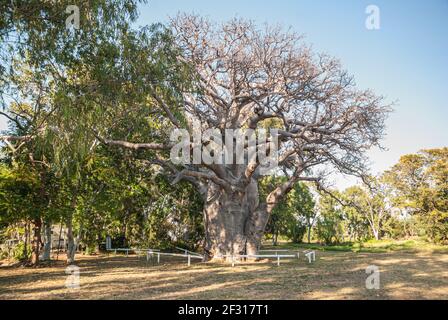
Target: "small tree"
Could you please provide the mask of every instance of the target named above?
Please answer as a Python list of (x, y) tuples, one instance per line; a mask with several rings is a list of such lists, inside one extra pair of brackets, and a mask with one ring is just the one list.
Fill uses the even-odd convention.
[(327, 194), (322, 194), (319, 200), (318, 211), (319, 209), (319, 214), (316, 226), (316, 234), (318, 239), (322, 241), (326, 244), (339, 243), (344, 240), (343, 212), (342, 206), (334, 197)]
[[(307, 230), (307, 228), (312, 228), (316, 214), (314, 207), (314, 201), (311, 193), (307, 185), (303, 183), (299, 183), (294, 186), (292, 191), (279, 203), (273, 211), (267, 226), (266, 231), (272, 234), (273, 239), (273, 243), (275, 246), (279, 235), (286, 237), (295, 243), (299, 243), (303, 241), (303, 237)], [(261, 185), (261, 196), (263, 197), (266, 190), (270, 188), (284, 178), (282, 177), (268, 177), (263, 179)]]
[(448, 148), (424, 150), (417, 154), (406, 155), (400, 158), (400, 162), (384, 174), (387, 182), (393, 188), (393, 195), (392, 199), (395, 206), (414, 218), (420, 228), (429, 239), (435, 242), (448, 242)]
[(361, 216), (364, 221), (368, 223), (371, 232), (376, 240), (380, 239), (385, 230), (384, 225), (391, 216), (391, 206), (387, 188), (387, 187), (380, 179), (369, 177), (369, 182), (362, 187), (355, 186), (348, 189), (344, 192), (344, 197), (347, 201), (347, 205), (356, 211), (359, 216)]
[[(306, 229), (307, 235), (307, 240), (309, 244), (311, 241), (311, 231), (314, 225), (317, 215), (317, 211), (315, 208), (315, 204), (312, 193), (310, 191), (309, 187), (304, 183), (297, 183), (294, 187), (290, 194), (288, 196), (288, 203), (292, 210), (294, 215), (298, 221), (301, 221), (304, 227), (301, 227), (300, 230)], [(302, 241), (301, 237), (299, 241)]]

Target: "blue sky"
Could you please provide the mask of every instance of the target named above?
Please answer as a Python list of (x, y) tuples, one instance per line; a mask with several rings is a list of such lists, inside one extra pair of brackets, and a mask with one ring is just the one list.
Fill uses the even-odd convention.
[[(347, 70), (354, 75), (359, 88), (369, 88), (380, 94), (385, 95), (389, 101), (397, 101), (394, 112), (388, 121), (387, 136), (383, 144), (389, 151), (373, 150), (370, 154), (373, 172), (383, 171), (398, 161), (400, 155), (417, 152), (419, 149), (448, 146), (448, 105), (446, 101), (448, 87), (448, 0), (431, 0), (427, 1), (407, 0), (372, 1), (354, 0), (312, 0), (291, 1), (230, 0), (222, 1), (200, 0), (149, 0), (149, 3), (140, 7), (141, 14), (138, 24), (143, 25), (159, 22), (166, 22), (169, 16), (173, 16), (178, 12), (192, 12), (204, 15), (214, 20), (221, 21), (237, 16), (251, 19), (259, 23), (278, 23), (291, 28), (306, 36), (305, 41), (313, 45), (316, 51), (325, 52), (339, 58)], [(370, 3), (380, 8), (381, 22), (381, 30), (366, 30), (365, 25), (366, 15), (365, 10)], [(0, 129), (5, 128), (3, 118), (0, 122)], [(339, 181), (339, 185), (345, 185), (350, 182)]]

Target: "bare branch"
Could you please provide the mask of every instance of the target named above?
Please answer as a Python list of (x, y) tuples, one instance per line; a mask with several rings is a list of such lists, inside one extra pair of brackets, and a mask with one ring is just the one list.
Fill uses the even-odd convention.
[(7, 141), (11, 142), (20, 141), (28, 141), (32, 139), (32, 136), (26, 135), (28, 136), (18, 136), (6, 135), (2, 135), (4, 136), (0, 136), (0, 141)]

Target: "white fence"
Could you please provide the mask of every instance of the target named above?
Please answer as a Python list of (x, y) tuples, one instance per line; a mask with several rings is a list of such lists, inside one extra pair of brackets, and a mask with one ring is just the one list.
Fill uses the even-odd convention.
[(161, 256), (182, 257), (187, 258), (187, 265), (190, 266), (191, 264), (191, 259), (200, 259), (201, 261), (205, 261), (205, 257), (197, 253), (186, 250), (187, 249), (177, 248), (185, 252), (183, 254), (162, 252), (158, 249), (143, 249), (123, 248), (107, 248), (107, 251), (113, 251), (116, 255), (118, 251), (119, 252), (125, 252), (126, 256), (128, 256), (129, 252), (140, 253), (146, 253), (146, 260), (149, 261), (153, 256), (157, 256), (157, 263), (160, 263)]
[[(191, 266), (191, 259), (199, 259), (205, 263), (205, 256), (195, 252), (190, 251), (184, 248), (176, 247), (176, 249), (182, 251), (184, 254), (176, 253), (161, 252), (159, 249), (143, 249), (121, 248), (111, 248), (111, 243), (109, 239), (106, 244), (107, 251), (114, 251), (115, 255), (118, 252), (125, 252), (125, 254), (129, 256), (129, 252), (142, 253), (146, 253), (146, 260), (150, 261), (152, 257), (157, 256), (157, 263), (160, 263), (161, 256), (182, 257), (187, 258), (187, 265)], [(286, 259), (295, 258), (300, 259), (300, 253), (298, 250), (293, 254), (279, 254), (280, 251), (285, 253), (290, 252), (293, 250), (281, 249), (271, 249), (269, 250), (263, 249), (258, 252), (267, 252), (267, 254), (245, 255), (238, 254), (232, 255), (220, 255), (216, 258), (231, 258), (232, 266), (233, 268), (236, 262), (246, 258), (265, 259), (276, 259), (277, 266), (280, 266), (281, 259)], [(316, 261), (316, 256), (315, 251), (305, 250), (303, 252), (309, 263)], [(268, 254), (272, 251), (274, 254)]]
[(299, 258), (299, 253), (292, 255), (284, 255), (286, 254), (281, 255), (275, 254), (277, 255), (221, 255), (217, 257), (220, 258), (231, 258), (232, 266), (233, 267), (235, 266), (235, 262), (242, 258), (276, 258), (277, 260), (277, 266), (280, 266), (280, 260), (283, 258)]

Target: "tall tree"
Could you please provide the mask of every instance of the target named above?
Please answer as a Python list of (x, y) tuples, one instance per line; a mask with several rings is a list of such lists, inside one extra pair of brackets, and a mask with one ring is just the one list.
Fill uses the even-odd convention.
[[(324, 55), (313, 54), (309, 48), (302, 44), (301, 37), (277, 28), (258, 29), (252, 22), (236, 19), (222, 25), (216, 25), (198, 16), (181, 15), (171, 21), (176, 43), (181, 50), (177, 58), (192, 67), (191, 73), (196, 81), (196, 86), (191, 88), (172, 86), (152, 90), (152, 97), (161, 113), (166, 132), (182, 128), (193, 134), (197, 122), (201, 130), (212, 129), (224, 140), (226, 129), (257, 129), (263, 127), (267, 120), (275, 120), (279, 143), (278, 159), (280, 168), (284, 170), (286, 180), (269, 192), (265, 199), (259, 200), (258, 184), (263, 166), (258, 158), (243, 164), (219, 164), (191, 163), (173, 167), (166, 156), (172, 146), (164, 133), (154, 134), (151, 142), (141, 138), (133, 140), (102, 138), (106, 144), (138, 150), (153, 150), (151, 160), (161, 165), (175, 176), (175, 181), (186, 180), (197, 186), (204, 198), (204, 222), (206, 235), (205, 250), (210, 258), (241, 253), (255, 254), (258, 250), (271, 212), (286, 194), (300, 181), (320, 181), (319, 166), (332, 166), (348, 174), (362, 174), (365, 166), (364, 152), (380, 142), (384, 129), (384, 122), (390, 109), (381, 98), (368, 91), (361, 91), (356, 88), (352, 77), (343, 70), (337, 60)], [(214, 149), (216, 159), (224, 158), (224, 153)], [(228, 152), (236, 159), (236, 147)], [(180, 89), (180, 95), (173, 95), (173, 89)], [(214, 140), (204, 138), (199, 144)], [(250, 146), (245, 146), (245, 154)]]
[(386, 180), (392, 187), (394, 191), (393, 201), (395, 206), (402, 209), (409, 215), (417, 218), (422, 229), (430, 240), (437, 242), (448, 242), (448, 148), (444, 148), (436, 149), (423, 150), (417, 154), (412, 154), (401, 157), (399, 162), (390, 170), (385, 173)]
[[(136, 5), (138, 1), (129, 0), (109, 1), (84, 1), (72, 12), (72, 1), (57, 1), (33, 0), (31, 1), (5, 1), (0, 4), (0, 107), (0, 116), (7, 118), (11, 125), (10, 131), (0, 136), (0, 140), (7, 145), (14, 156), (19, 153), (29, 158), (28, 164), (40, 172), (41, 178), (41, 196), (47, 195), (46, 184), (43, 183), (47, 168), (70, 177), (67, 181), (72, 184), (71, 201), (73, 211), (77, 200), (77, 194), (79, 171), (89, 152), (96, 143), (96, 138), (87, 122), (82, 121), (73, 126), (74, 114), (82, 114), (88, 119), (92, 117), (88, 111), (92, 102), (107, 94), (108, 100), (113, 99), (112, 94), (120, 79), (111, 80), (107, 78), (107, 68), (115, 57), (112, 48), (116, 52), (122, 49), (116, 43), (116, 38), (122, 39), (130, 28), (130, 24), (136, 17)], [(34, 221), (33, 262), (38, 263), (40, 238), (42, 221), (38, 215)], [(80, 25), (72, 28), (67, 27), (66, 21), (72, 13), (78, 14)], [(67, 227), (71, 230), (72, 214), (67, 214)], [(72, 262), (73, 250), (69, 250), (68, 262)], [(73, 241), (69, 241), (69, 247), (73, 248)]]
[[(219, 26), (197, 16), (181, 15), (171, 21), (177, 43), (182, 50), (182, 59), (193, 66), (198, 82), (199, 90), (184, 93), (178, 107), (171, 109), (167, 107), (170, 103), (159, 101), (172, 128), (186, 127), (193, 132), (193, 121), (185, 122), (179, 120), (174, 111), (179, 110), (190, 120), (196, 120), (201, 124), (201, 129), (218, 129), (222, 137), (225, 129), (259, 128), (266, 119), (278, 119), (279, 157), (280, 167), (285, 169), (286, 181), (276, 187), (260, 202), (258, 195), (260, 161), (243, 165), (192, 165), (179, 170), (178, 177), (192, 180), (200, 186), (205, 200), (204, 215), (206, 230), (206, 251), (210, 257), (238, 253), (256, 254), (259, 246), (269, 215), (282, 198), (300, 181), (317, 181), (321, 178), (313, 168), (320, 165), (329, 164), (346, 173), (359, 174), (363, 171), (363, 152), (379, 142), (384, 129), (384, 123), (389, 107), (384, 105), (381, 98), (368, 91), (357, 90), (352, 79), (341, 67), (338, 61), (327, 56), (313, 54), (309, 48), (303, 45), (299, 36), (274, 28), (259, 29), (250, 22), (236, 19)], [(166, 144), (129, 144), (132, 148), (166, 149)]]
[(366, 184), (362, 187), (357, 186), (347, 189), (343, 194), (348, 206), (357, 211), (360, 216), (367, 222), (374, 238), (379, 241), (384, 230), (383, 228), (385, 223), (391, 215), (391, 211), (390, 194), (386, 184), (385, 185), (382, 178), (369, 177)]
[(317, 210), (315, 210), (315, 204), (312, 193), (310, 191), (309, 187), (305, 183), (301, 182), (296, 184), (291, 192), (288, 196), (289, 201), (288, 202), (293, 211), (296, 218), (298, 220), (304, 221), (307, 229), (307, 240), (309, 244), (311, 241), (311, 231), (316, 221), (317, 215)]
[(318, 206), (317, 205), (319, 214), (316, 225), (316, 232), (317, 238), (327, 244), (339, 243), (344, 241), (344, 233), (345, 233), (343, 221), (344, 217), (343, 212), (343, 205), (339, 202), (337, 197), (340, 197), (339, 193), (335, 191), (330, 192), (332, 193), (325, 193), (320, 196)]
[[(307, 185), (303, 183), (299, 183), (294, 186), (292, 191), (278, 204), (271, 213), (269, 221), (266, 228), (266, 232), (272, 234), (273, 245), (277, 245), (279, 235), (291, 240), (295, 243), (299, 243), (303, 241), (303, 237), (308, 227), (308, 232), (312, 228), (315, 216), (317, 213), (314, 209), (314, 201)], [(285, 181), (285, 177), (274, 177), (265, 177), (260, 182), (260, 197), (262, 198), (276, 185)]]

